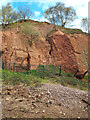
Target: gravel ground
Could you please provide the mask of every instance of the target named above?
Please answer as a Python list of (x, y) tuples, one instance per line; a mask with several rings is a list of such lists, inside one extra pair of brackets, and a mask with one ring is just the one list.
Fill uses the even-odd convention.
[(79, 105), (83, 106), (83, 102), (81, 102), (82, 100), (83, 99), (87, 101), (88, 101), (88, 92), (79, 90), (78, 89), (65, 87), (59, 84), (60, 85), (47, 84), (43, 84), (45, 85), (41, 88), (44, 89), (48, 90), (48, 88), (51, 93), (53, 98), (55, 98), (55, 101), (56, 103), (59, 102), (64, 106), (69, 108), (72, 109), (76, 107), (77, 109), (78, 105), (81, 106)]
[(83, 102), (82, 99), (88, 102), (88, 93), (87, 91), (77, 90), (79, 89), (65, 87), (59, 84), (58, 85), (52, 84), (48, 84), (46, 83), (41, 85), (43, 86), (35, 89), (31, 89), (28, 85), (28, 87), (25, 87), (21, 85), (11, 86), (7, 86), (3, 87), (2, 94), (2, 117), (4, 118), (8, 117), (7, 118), (13, 117), (11, 118), (26, 118), (24, 117), (31, 118), (79, 118), (77, 117), (84, 118), (88, 118), (88, 108), (87, 103)]

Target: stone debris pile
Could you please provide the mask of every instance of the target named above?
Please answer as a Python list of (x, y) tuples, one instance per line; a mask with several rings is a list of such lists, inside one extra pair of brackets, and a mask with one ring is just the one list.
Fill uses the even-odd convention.
[[(8, 85), (2, 89), (2, 102), (3, 110), (2, 108), (3, 114), (3, 118), (6, 117), (19, 117), (20, 114), (23, 118), (24, 117), (27, 115), (29, 116), (27, 117), (40, 117), (44, 115), (47, 116), (47, 115), (53, 117), (73, 117), (73, 115), (76, 117), (78, 117), (78, 113), (80, 115), (82, 115), (82, 112), (84, 112), (86, 117), (88, 113), (87, 112), (84, 108), (87, 105), (80, 100), (83, 99), (87, 100), (88, 96), (87, 92), (78, 90), (77, 89), (69, 88), (60, 85), (44, 84), (43, 84), (41, 88), (31, 89), (28, 85), (27, 87), (19, 85), (13, 86)], [(71, 111), (74, 113), (70, 115), (69, 111)]]

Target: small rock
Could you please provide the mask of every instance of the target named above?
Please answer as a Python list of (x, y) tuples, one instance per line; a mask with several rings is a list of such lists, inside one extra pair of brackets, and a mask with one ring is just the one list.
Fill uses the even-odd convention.
[(17, 100), (16, 98), (16, 101), (21, 102), (24, 100), (22, 98), (18, 98)]
[(43, 110), (43, 113), (45, 113), (45, 110)]
[(38, 98), (41, 98), (41, 95), (39, 93)]
[(32, 104), (36, 102), (36, 100), (35, 102), (33, 99)]
[(35, 97), (38, 97), (38, 94), (35, 94)]
[(80, 117), (77, 118), (80, 119)]
[(41, 98), (41, 97), (40, 93), (38, 96), (38, 94), (34, 97)]
[(59, 106), (61, 106), (61, 103), (58, 103)]
[(37, 109), (36, 114), (40, 112), (38, 111)]
[(44, 95), (43, 91), (41, 94), (42, 95)]
[(31, 98), (31, 95), (27, 96), (30, 98)]
[(63, 113), (64, 116), (67, 114)]
[(36, 103), (32, 103), (33, 106), (36, 107), (37, 107)]
[(48, 90), (47, 95), (51, 95), (51, 94)]
[(11, 92), (9, 91), (8, 90), (7, 95), (11, 95)]
[(52, 104), (52, 100), (48, 100), (48, 103)]
[(10, 101), (11, 97), (7, 97), (6, 100), (6, 101)]
[(60, 113), (61, 114), (62, 114), (61, 110)]
[(14, 88), (10, 87), (6, 89), (8, 90), (9, 91), (10, 91)]
[(30, 113), (34, 113), (34, 111), (30, 111)]
[(33, 105), (31, 108), (34, 109)]
[(12, 111), (12, 108), (9, 108), (8, 111)]
[(45, 105), (48, 107), (51, 105), (47, 104)]

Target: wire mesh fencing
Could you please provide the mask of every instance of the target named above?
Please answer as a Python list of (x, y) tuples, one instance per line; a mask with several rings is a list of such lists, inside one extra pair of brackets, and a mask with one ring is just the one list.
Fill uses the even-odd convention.
[(54, 78), (56, 76), (60, 76), (61, 74), (61, 66), (47, 65), (39, 65), (25, 64), (10, 63), (8, 63), (2, 62), (2, 69), (5, 70), (9, 70), (13, 72), (17, 72), (22, 73), (28, 75), (30, 74), (33, 75), (40, 77), (44, 79), (46, 77)]

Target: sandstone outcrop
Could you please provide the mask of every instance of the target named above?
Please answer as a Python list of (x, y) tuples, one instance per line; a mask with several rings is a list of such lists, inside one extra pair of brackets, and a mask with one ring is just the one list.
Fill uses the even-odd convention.
[[(59, 66), (61, 65), (63, 70), (67, 71), (74, 72), (78, 69), (83, 72), (87, 70), (88, 68), (87, 69), (88, 49), (88, 36), (84, 34), (76, 34), (78, 33), (68, 35), (63, 32), (59, 30), (57, 30), (52, 33), (46, 37), (44, 34), (50, 29), (51, 29), (50, 24), (49, 26), (47, 23), (43, 24), (43, 27), (39, 27), (37, 26), (39, 30), (41, 30), (43, 35), (41, 36), (37, 42), (33, 42), (33, 43), (31, 47), (28, 43), (27, 45), (27, 39), (31, 39), (28, 36), (24, 35), (22, 35), (20, 31), (18, 34), (15, 27), (2, 31), (2, 54), (1, 56), (3, 61), (9, 63), (26, 64), (27, 64), (27, 59), (28, 53), (30, 56), (30, 62), (32, 69), (36, 67), (32, 65), (36, 65), (43, 64), (42, 60), (46, 60), (46, 65), (51, 64)], [(18, 29), (21, 31), (21, 27)], [(53, 30), (53, 27), (52, 28)]]

